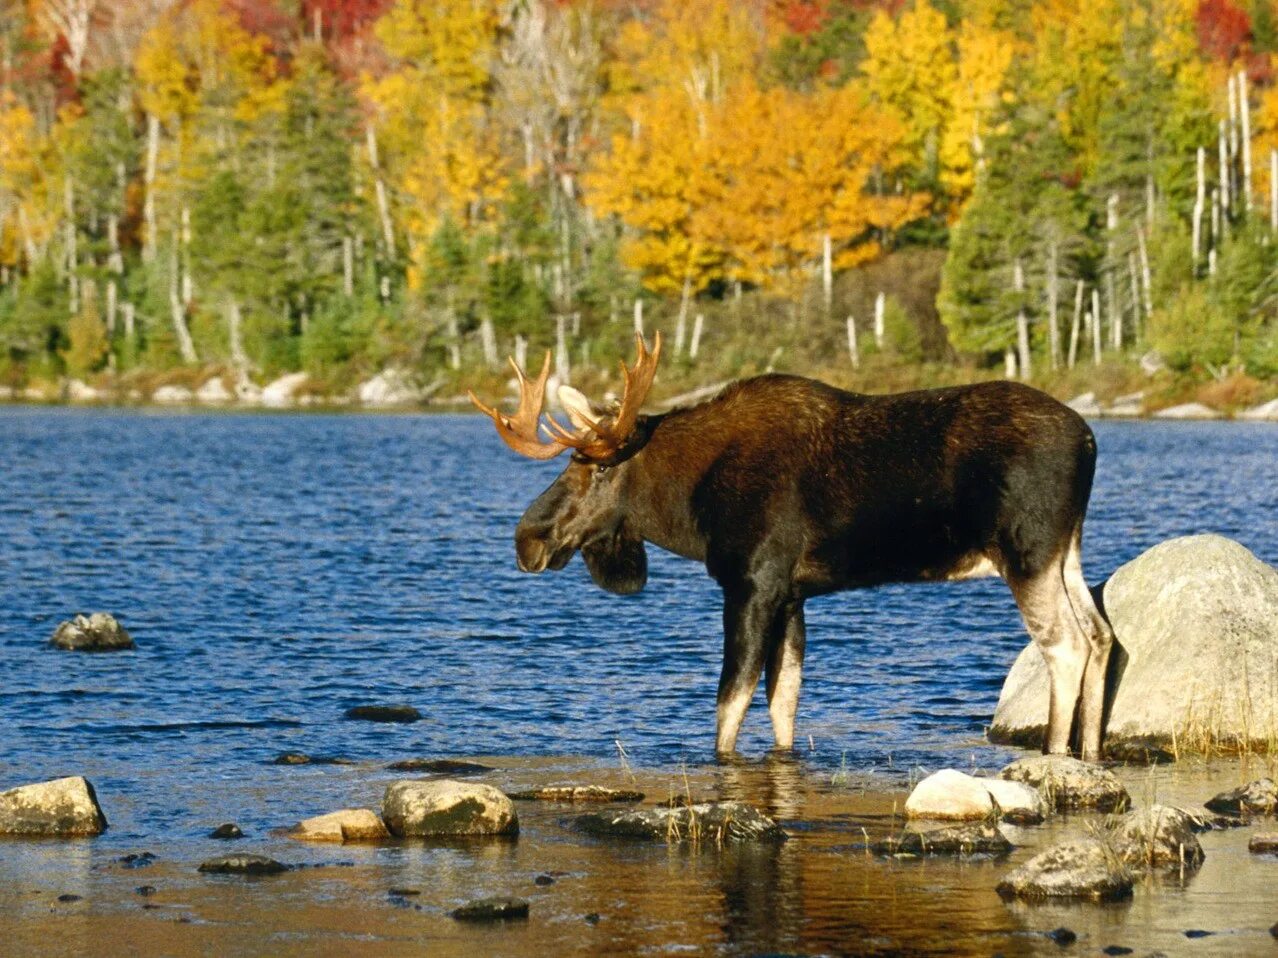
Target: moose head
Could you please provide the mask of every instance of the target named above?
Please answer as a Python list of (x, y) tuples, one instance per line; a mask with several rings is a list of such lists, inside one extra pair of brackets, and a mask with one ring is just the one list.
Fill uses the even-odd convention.
[(573, 428), (566, 428), (543, 411), (544, 395), (550, 371), (550, 354), (547, 350), (539, 375), (532, 381), (512, 358), (520, 392), (518, 410), (509, 418), (469, 393), (471, 401), (492, 419), (501, 438), (514, 451), (532, 459), (547, 460), (571, 449), (571, 461), (562, 474), (526, 510), (515, 533), (518, 568), (531, 573), (562, 569), (579, 550), (595, 583), (619, 595), (640, 591), (646, 583), (647, 559), (642, 538), (631, 529), (624, 495), (629, 461), (642, 450), (650, 434), (649, 420), (639, 412), (652, 385), (661, 351), (661, 336), (657, 332), (650, 352), (641, 336), (636, 335), (637, 358), (632, 368), (621, 363), (623, 390), (620, 402), (608, 407), (597, 406), (573, 386), (561, 385), (556, 394)]

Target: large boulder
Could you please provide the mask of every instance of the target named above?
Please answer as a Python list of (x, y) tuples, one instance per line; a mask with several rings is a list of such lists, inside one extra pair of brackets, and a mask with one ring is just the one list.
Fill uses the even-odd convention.
[[(1110, 666), (1111, 705), (1106, 732), (1106, 746), (1154, 745), (1180, 754), (1243, 746), (1263, 747), (1278, 724), (1278, 701), (1269, 684), (1278, 670), (1278, 572), (1236, 542), (1217, 535), (1200, 535), (1166, 540), (1118, 569), (1109, 580), (1092, 591), (1118, 636)], [(1004, 685), (989, 733), (991, 741), (1036, 747), (1042, 744), (1049, 697), (1046, 667), (1040, 652), (1031, 644), (1018, 657)]]
[(1263, 778), (1215, 796), (1204, 804), (1206, 809), (1219, 814), (1249, 818), (1253, 816), (1270, 816), (1278, 814), (1278, 786), (1272, 779)]
[(82, 777), (68, 777), (41, 783), (22, 786), (0, 793), (0, 834), (38, 836), (89, 836), (101, 834), (108, 826), (92, 785)]
[(399, 837), (462, 836), (514, 836), (519, 832), (518, 816), (509, 797), (492, 786), (446, 779), (397, 781), (388, 786), (383, 797), (382, 818), (392, 834)]
[(386, 369), (357, 387), (357, 398), (364, 406), (383, 407), (414, 404), (422, 400), (422, 391), (407, 372), (397, 369)]
[(1037, 824), (1043, 820), (1047, 809), (1044, 800), (1036, 789), (1018, 782), (1000, 779), (978, 778), (954, 769), (943, 769), (921, 780), (912, 791), (905, 804), (905, 814), (912, 819), (974, 821), (996, 817), (1017, 824)]
[(305, 372), (297, 372), (283, 375), (270, 383), (261, 390), (260, 401), (262, 405), (275, 408), (290, 406), (297, 400), (298, 394), (309, 378)]
[(1278, 398), (1277, 398), (1247, 409), (1239, 414), (1239, 418), (1253, 420), (1263, 420), (1278, 421)]
[(742, 842), (780, 842), (786, 839), (785, 833), (773, 819), (747, 803), (732, 801), (697, 804), (674, 808), (657, 808), (593, 813), (580, 816), (572, 823), (576, 830), (601, 838), (642, 839), (711, 846)]
[(1099, 766), (1083, 762), (1068, 756), (1040, 755), (1019, 760), (1000, 770), (999, 777), (1009, 781), (1022, 783), (1038, 790), (1049, 808), (1057, 810), (1084, 809), (1102, 811), (1124, 811), (1130, 804), (1130, 797), (1126, 789), (1113, 773)]
[(61, 649), (79, 651), (114, 651), (132, 649), (136, 646), (131, 636), (111, 614), (102, 612), (95, 612), (88, 616), (78, 614), (72, 619), (60, 623), (50, 640), (50, 645)]
[(1020, 898), (1032, 900), (1053, 899), (1082, 899), (1096, 901), (1116, 900), (1130, 896), (1133, 883), (1131, 871), (1108, 844), (1095, 838), (1084, 838), (1047, 849), (1007, 875), (997, 886), (998, 893), (1005, 898)]

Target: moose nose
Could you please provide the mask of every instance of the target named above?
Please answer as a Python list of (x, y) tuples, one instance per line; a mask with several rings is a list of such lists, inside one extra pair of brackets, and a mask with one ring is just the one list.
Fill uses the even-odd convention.
[(516, 554), (518, 567), (521, 571), (531, 573), (539, 573), (545, 570), (549, 563), (550, 552), (542, 541), (530, 536), (516, 536)]

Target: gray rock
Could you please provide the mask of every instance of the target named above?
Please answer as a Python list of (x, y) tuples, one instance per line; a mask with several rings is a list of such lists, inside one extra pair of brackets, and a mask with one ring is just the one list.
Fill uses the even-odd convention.
[(1155, 418), (1179, 420), (1205, 420), (1222, 418), (1222, 414), (1215, 410), (1201, 403), (1195, 402), (1190, 402), (1162, 409), (1153, 414)]
[(197, 866), (200, 873), (219, 874), (262, 875), (276, 874), (289, 870), (290, 866), (268, 857), (251, 854), (231, 854), (208, 859)]
[(876, 854), (897, 857), (918, 857), (939, 856), (962, 857), (1002, 857), (1012, 852), (1013, 846), (995, 823), (987, 821), (926, 830), (909, 829), (900, 834), (870, 844), (869, 849)]
[(236, 396), (228, 389), (221, 376), (214, 376), (205, 382), (194, 394), (194, 398), (202, 403), (213, 404), (221, 404), (233, 401)]
[(349, 759), (333, 756), (313, 756), (305, 753), (295, 752), (285, 752), (274, 758), (270, 764), (288, 766), (311, 765), (352, 765), (356, 763)]
[[(1165, 541), (1118, 569), (1108, 581), (1093, 591), (1118, 636), (1110, 667), (1112, 698), (1105, 744), (1128, 743), (1183, 754), (1246, 746), (1262, 748), (1278, 721), (1278, 697), (1261, 691), (1278, 668), (1278, 572), (1237, 543), (1212, 534)], [(1041, 747), (1048, 703), (1047, 669), (1039, 651), (1031, 645), (1019, 655), (1004, 685), (989, 733), (991, 741)]]
[(1117, 397), (1104, 411), (1104, 415), (1108, 417), (1125, 418), (1139, 417), (1143, 414), (1145, 394), (1143, 390)]
[(421, 713), (415, 708), (409, 705), (397, 704), (395, 705), (363, 705), (350, 708), (344, 713), (347, 719), (387, 723), (412, 723), (421, 720)]
[(72, 402), (95, 402), (102, 399), (103, 395), (100, 390), (77, 379), (72, 379), (65, 384), (65, 398)]
[(527, 919), (529, 912), (529, 903), (525, 900), (506, 897), (495, 897), (473, 901), (454, 910), (451, 915), (455, 920), (471, 922), (485, 922)]
[(1247, 409), (1239, 414), (1239, 418), (1260, 421), (1278, 421), (1278, 398), (1277, 398)]
[(942, 769), (919, 781), (909, 795), (904, 806), (906, 817), (913, 819), (954, 820), (980, 820), (993, 816), (996, 810), (995, 803), (988, 790), (980, 780), (954, 769)]
[(306, 819), (300, 822), (288, 833), (290, 837), (303, 841), (344, 843), (353, 842), (381, 841), (391, 836), (379, 815), (369, 809), (345, 809)]
[(549, 786), (511, 793), (512, 800), (564, 802), (575, 803), (641, 802), (644, 798), (644, 794), (637, 791), (605, 788), (600, 786)]
[(407, 371), (396, 369), (387, 369), (359, 385), (356, 392), (359, 402), (367, 406), (382, 407), (413, 404), (421, 401), (424, 397), (423, 391)]
[(78, 651), (115, 651), (135, 648), (135, 643), (129, 634), (111, 614), (102, 612), (95, 612), (88, 616), (77, 614), (73, 619), (60, 623), (49, 642), (51, 646), (62, 649)]
[(987, 788), (999, 809), (1001, 820), (1018, 825), (1033, 825), (1041, 823), (1046, 817), (1048, 806), (1038, 789), (1020, 782), (997, 778), (991, 779), (978, 779)]
[(1278, 854), (1278, 833), (1263, 833), (1252, 836), (1248, 845), (1249, 851), (1254, 854)]
[(717, 845), (739, 842), (777, 842), (786, 840), (785, 833), (776, 822), (752, 806), (741, 801), (697, 804), (678, 808), (658, 808), (609, 812), (598, 812), (580, 816), (572, 822), (572, 827), (581, 832), (598, 837), (632, 839), (662, 840), (671, 843), (688, 843), (704, 845)]
[(264, 406), (277, 408), (292, 405), (296, 400), (298, 394), (309, 378), (305, 372), (297, 372), (283, 375), (270, 383), (261, 390), (259, 401)]
[(393, 763), (387, 766), (388, 770), (458, 775), (475, 775), (493, 771), (492, 767), (478, 763), (461, 760), (447, 759), (409, 759)]
[(1108, 839), (1110, 845), (1124, 862), (1135, 871), (1159, 868), (1194, 870), (1201, 866), (1205, 856), (1195, 832), (1194, 820), (1186, 812), (1168, 806), (1154, 805), (1126, 815), (1110, 825)]
[(1139, 364), (1142, 370), (1146, 376), (1152, 376), (1165, 369), (1166, 365), (1161, 355), (1156, 350), (1150, 350), (1140, 357)]
[(1220, 793), (1205, 803), (1207, 809), (1216, 813), (1245, 817), (1274, 815), (1278, 808), (1278, 786), (1270, 778), (1264, 778), (1227, 792)]
[(69, 777), (22, 786), (0, 793), (0, 834), (35, 836), (89, 836), (101, 834), (108, 826), (92, 785), (84, 777)]
[(190, 404), (195, 396), (190, 389), (180, 385), (170, 384), (158, 387), (151, 393), (151, 400), (156, 403), (167, 404)]
[(1007, 875), (996, 887), (1002, 897), (1034, 900), (1051, 899), (1082, 899), (1096, 901), (1118, 900), (1130, 896), (1133, 883), (1132, 873), (1118, 855), (1105, 843), (1092, 837), (1057, 845), (1037, 855)]
[(1240, 827), (1247, 824), (1245, 819), (1232, 815), (1213, 812), (1202, 806), (1177, 806), (1177, 810), (1187, 815), (1191, 825), (1195, 832), (1202, 832), (1216, 830), (1223, 830)]
[(1026, 784), (1038, 790), (1049, 808), (1058, 810), (1081, 809), (1094, 809), (1100, 811), (1122, 811), (1130, 805), (1130, 797), (1125, 787), (1112, 773), (1102, 767), (1065, 756), (1040, 755), (1019, 760), (1010, 764), (998, 773), (1000, 778)]
[(391, 833), (399, 837), (456, 836), (511, 836), (519, 833), (518, 815), (509, 797), (499, 790), (488, 785), (441, 779), (399, 781), (388, 785), (383, 800), (382, 817)]
[(240, 827), (234, 823), (223, 823), (210, 832), (209, 837), (213, 839), (224, 840), (231, 840), (243, 838), (244, 835)]
[(1079, 414), (1086, 417), (1095, 417), (1100, 415), (1102, 411), (1094, 392), (1086, 392), (1075, 397), (1067, 402), (1067, 406)]

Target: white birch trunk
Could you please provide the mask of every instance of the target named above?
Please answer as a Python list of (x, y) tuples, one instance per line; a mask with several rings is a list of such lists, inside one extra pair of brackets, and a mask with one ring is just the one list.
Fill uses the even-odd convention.
[(1152, 297), (1152, 275), (1148, 253), (1148, 249), (1144, 230), (1137, 229), (1137, 241), (1141, 272), (1143, 295), (1143, 301), (1146, 318), (1152, 315), (1153, 308)]
[(171, 317), (180, 353), (184, 363), (192, 365), (198, 362), (198, 356), (186, 322), (185, 309), (180, 293), (179, 264), (176, 237), (170, 259), (170, 272), (169, 297)]
[[(1032, 364), (1029, 339), (1028, 322), (1023, 303), (1018, 310), (1016, 321), (1019, 374), (1022, 380), (1029, 380), (1032, 376)], [(1025, 283), (1022, 262), (1018, 259), (1015, 264), (1014, 277), (1014, 285), (1018, 293), (1023, 293), (1025, 289)]]
[(1004, 359), (1005, 365), (1005, 379), (1012, 380), (1018, 378), (1017, 361), (1015, 351), (1010, 346), (1005, 349)]
[(147, 262), (153, 262), (157, 253), (158, 234), (155, 189), (155, 183), (157, 174), (160, 126), (158, 116), (147, 113), (147, 144), (144, 177), (144, 211), (145, 233), (143, 251), (143, 259)]
[(1270, 221), (1271, 233), (1278, 233), (1278, 150), (1270, 148)]
[(875, 300), (874, 325), (874, 335), (876, 348), (881, 351), (884, 347), (885, 335), (885, 293), (881, 291), (877, 295)]
[(1199, 264), (1202, 254), (1202, 224), (1206, 199), (1205, 148), (1200, 146), (1197, 150), (1197, 187), (1192, 219), (1192, 258), (1194, 275), (1198, 275), (1199, 269)]
[(343, 257), (343, 293), (348, 299), (354, 296), (354, 243), (352, 237), (348, 235), (343, 237), (342, 245)]
[(1060, 363), (1060, 353), (1058, 319), (1058, 248), (1054, 239), (1048, 246), (1048, 317), (1049, 361), (1051, 370), (1058, 370)]
[(1102, 351), (1102, 338), (1100, 302), (1099, 288), (1092, 288), (1092, 330), (1093, 364), (1097, 366), (1101, 365)]
[(249, 361), (243, 345), (242, 332), (242, 317), (240, 305), (234, 297), (228, 297), (226, 305), (226, 314), (228, 326), (228, 334), (232, 365), (236, 373), (237, 384), (247, 383), (248, 375)]
[(499, 362), (495, 331), (491, 317), (485, 315), (481, 321), (480, 330), (482, 348), (485, 364), (491, 368), (498, 366)]
[(1075, 301), (1071, 327), (1067, 364), (1069, 369), (1073, 369), (1077, 360), (1084, 293), (1084, 283), (1079, 279), (1076, 288)]
[(569, 384), (571, 372), (569, 352), (567, 342), (567, 317), (562, 314), (556, 316), (556, 339), (555, 362), (555, 373), (561, 384)]
[(517, 334), (515, 338), (514, 357), (517, 364), (521, 369), (526, 369), (528, 342), (526, 338), (521, 335)]
[(636, 298), (634, 302), (633, 315), (633, 328), (635, 333), (642, 337), (644, 334), (644, 310), (642, 298)]
[(122, 305), (121, 309), (124, 329), (124, 334), (127, 340), (132, 341), (135, 335), (135, 307), (133, 303), (129, 301), (125, 301)]
[(822, 282), (824, 307), (827, 317), (832, 313), (833, 297), (832, 246), (830, 233), (823, 234), (822, 243)]
[(857, 337), (857, 331), (855, 321), (853, 316), (849, 315), (846, 320), (847, 338), (850, 359), (853, 369), (859, 369), (860, 365), (859, 349)]
[(691, 277), (686, 274), (684, 278), (681, 294), (679, 311), (677, 316), (676, 329), (675, 355), (678, 356), (682, 354), (685, 327), (691, 299)]
[(693, 327), (692, 337), (689, 352), (690, 358), (694, 360), (697, 358), (704, 327), (704, 315), (699, 313), (695, 317)]
[(1226, 217), (1230, 208), (1230, 167), (1227, 124), (1225, 120), (1220, 120), (1218, 127), (1219, 195), (1221, 208)]
[(106, 304), (106, 325), (109, 337), (114, 337), (117, 323), (118, 299), (118, 285), (116, 279), (112, 278), (107, 281)]
[(1244, 211), (1251, 213), (1253, 182), (1249, 108), (1246, 72), (1240, 69), (1237, 75), (1238, 93), (1238, 105), (1241, 124), (1241, 138), (1243, 173), (1242, 187), (1244, 203)]
[(387, 256), (393, 256), (395, 249), (394, 232), (390, 214), (388, 196), (385, 183), (380, 170), (377, 140), (374, 126), (371, 122), (366, 125), (366, 140), (369, 163), (374, 176), (374, 185), (378, 211), (382, 229), (382, 236)]

